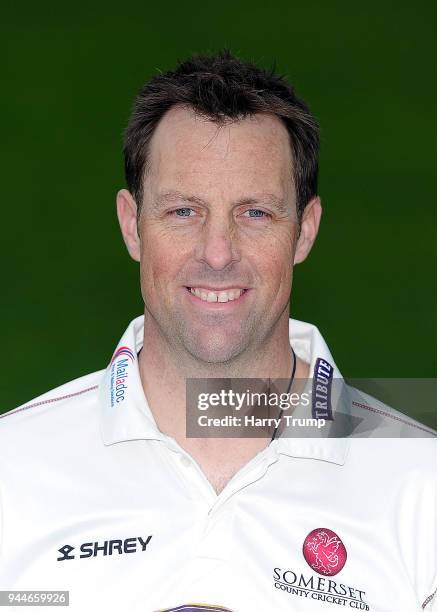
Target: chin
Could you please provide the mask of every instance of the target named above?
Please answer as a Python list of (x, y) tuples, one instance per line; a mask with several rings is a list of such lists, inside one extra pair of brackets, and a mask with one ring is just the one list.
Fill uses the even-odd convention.
[(238, 338), (239, 342), (235, 342), (235, 337), (231, 338), (227, 336), (210, 334), (208, 338), (195, 338), (191, 337), (187, 342), (184, 342), (186, 348), (189, 353), (198, 360), (208, 363), (224, 363), (229, 361), (241, 353), (243, 349), (242, 345), (241, 338)]

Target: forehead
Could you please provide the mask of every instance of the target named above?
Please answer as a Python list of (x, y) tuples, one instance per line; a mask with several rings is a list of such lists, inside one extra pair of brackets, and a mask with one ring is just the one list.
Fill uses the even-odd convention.
[(154, 190), (164, 186), (170, 189), (180, 188), (205, 191), (217, 189), (234, 191), (257, 190), (276, 192), (278, 197), (283, 197), (292, 184), (292, 158), (289, 135), (283, 122), (275, 116), (266, 114), (258, 114), (236, 121), (229, 121), (219, 124), (197, 114), (191, 108), (176, 106), (169, 110), (158, 125), (152, 137), (149, 149), (148, 174), (144, 183)]

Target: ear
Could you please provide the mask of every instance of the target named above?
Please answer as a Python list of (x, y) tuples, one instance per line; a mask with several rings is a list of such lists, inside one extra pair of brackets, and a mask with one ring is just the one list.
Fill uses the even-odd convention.
[(136, 261), (140, 262), (140, 241), (137, 229), (137, 206), (135, 201), (130, 192), (126, 189), (122, 189), (117, 194), (116, 202), (117, 204), (117, 213), (120, 226), (124, 241), (131, 257)]
[(312, 247), (317, 235), (321, 218), (322, 210), (320, 198), (317, 196), (310, 201), (305, 208), (302, 216), (300, 232), (295, 252), (294, 260), (294, 264), (300, 263), (304, 261), (308, 255)]

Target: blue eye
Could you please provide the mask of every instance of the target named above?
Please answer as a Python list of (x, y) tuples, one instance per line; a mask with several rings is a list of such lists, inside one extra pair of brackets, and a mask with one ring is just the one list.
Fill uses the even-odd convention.
[[(188, 213), (194, 209), (188, 208), (180, 208), (173, 211), (177, 216), (182, 217), (188, 217), (192, 216)], [(182, 214), (179, 214), (180, 213)]]
[(254, 213), (256, 214), (249, 214), (249, 217), (252, 218), (261, 218), (270, 217), (271, 215), (262, 210), (258, 209), (250, 209), (245, 212)]

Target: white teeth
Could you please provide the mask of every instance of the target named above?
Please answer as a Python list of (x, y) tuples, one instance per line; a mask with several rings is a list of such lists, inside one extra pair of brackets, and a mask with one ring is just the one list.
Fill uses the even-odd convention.
[(240, 289), (236, 289), (227, 291), (223, 291), (215, 292), (199, 288), (190, 288), (190, 292), (200, 299), (204, 301), (211, 302), (219, 302), (223, 303), (234, 300), (239, 298), (244, 291), (245, 290)]

